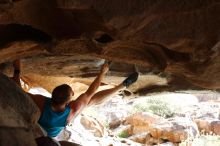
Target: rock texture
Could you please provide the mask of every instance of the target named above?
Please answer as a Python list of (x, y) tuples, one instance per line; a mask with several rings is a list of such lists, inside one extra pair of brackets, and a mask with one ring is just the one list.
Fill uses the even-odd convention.
[(140, 113), (135, 113), (135, 114), (130, 116), (126, 118), (126, 122), (127, 124), (131, 124), (133, 127), (133, 133), (135, 134), (149, 131), (151, 125), (159, 121), (163, 121), (163, 118), (160, 117), (156, 115), (150, 113), (138, 112)]
[(203, 132), (207, 133), (211, 133), (211, 134), (213, 133), (217, 135), (220, 135), (220, 120), (213, 119), (209, 118), (211, 119), (198, 119), (194, 121), (197, 123), (199, 130), (201, 130)]
[[(31, 78), (33, 73), (42, 75), (59, 76), (84, 77), (94, 77), (100, 65), (99, 59), (105, 59), (114, 61), (110, 70), (112, 77), (121, 76), (126, 76), (128, 73), (138, 69), (143, 75), (152, 74), (165, 78), (168, 82), (159, 85), (155, 82), (149, 85), (146, 81), (136, 88), (131, 91), (133, 91), (145, 94), (149, 92), (166, 91), (172, 91), (188, 89), (210, 89), (219, 90), (220, 86), (220, 76), (219, 72), (220, 68), (220, 44), (219, 40), (220, 26), (220, 17), (218, 16), (220, 12), (220, 5), (219, 1), (213, 0), (196, 0), (192, 2), (187, 0), (178, 1), (172, 0), (168, 1), (160, 0), (156, 1), (152, 0), (114, 0), (112, 1), (102, 0), (14, 0), (5, 0), (0, 2), (0, 58), (1, 68), (3, 72), (10, 68), (7, 63), (15, 59), (22, 58), (22, 75)], [(38, 83), (28, 79), (34, 84)], [(93, 64), (86, 64), (89, 62)]]
[[(142, 74), (138, 81), (130, 90), (141, 95), (152, 92), (171, 91), (193, 89), (199, 90), (208, 89), (220, 91), (220, 40), (219, 36), (220, 32), (220, 2), (217, 0), (196, 0), (192, 1), (184, 0), (179, 1), (175, 0), (110, 0), (10, 0), (0, 0), (0, 71), (10, 76), (12, 72), (11, 62), (16, 59), (21, 59), (21, 72), (23, 81), (33, 87), (40, 86), (50, 91), (58, 84), (71, 80), (73, 84), (78, 82), (89, 85), (98, 72), (101, 64), (106, 60), (111, 60), (110, 71), (104, 83), (111, 84), (119, 84), (130, 72), (138, 71)], [(6, 117), (1, 117), (0, 122), (3, 127), (0, 134), (5, 133), (4, 128), (9, 128), (8, 132), (14, 130), (22, 136), (31, 138), (32, 133), (23, 129), (29, 129), (28, 124), (32, 123), (36, 121), (34, 107), (31, 101), (7, 79), (1, 74), (0, 79), (2, 83), (0, 87), (1, 94), (0, 111), (0, 115)], [(17, 106), (21, 102), (29, 107), (23, 107)], [(32, 143), (28, 144), (24, 141), (23, 145), (33, 145)], [(4, 115), (6, 109), (8, 115)]]
[(85, 115), (81, 117), (80, 121), (81, 123), (84, 127), (86, 129), (90, 131), (95, 135), (93, 136), (99, 137), (103, 137), (104, 135), (104, 127), (97, 119), (87, 116), (86, 117)]
[(0, 145), (4, 146), (5, 145), (11, 146), (16, 145), (20, 146), (27, 145), (34, 146), (36, 145), (34, 141), (34, 134), (31, 128), (35, 126), (40, 114), (39, 110), (30, 97), (21, 90), (14, 82), (10, 81), (7, 77), (2, 74), (0, 74), (0, 85), (1, 83), (0, 90), (0, 127), (1, 125), (0, 132)]
[(152, 125), (150, 131), (151, 135), (155, 138), (158, 138), (167, 139), (172, 142), (177, 143), (175, 142), (180, 142), (185, 140), (189, 137), (195, 138), (193, 137), (195, 137), (199, 134), (197, 125), (193, 122), (190, 120), (186, 118), (174, 118), (172, 119), (168, 119), (168, 121), (161, 121), (157, 123)]

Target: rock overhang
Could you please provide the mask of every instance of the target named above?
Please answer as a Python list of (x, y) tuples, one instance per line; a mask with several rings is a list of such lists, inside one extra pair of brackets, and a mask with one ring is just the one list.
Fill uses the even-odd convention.
[[(119, 77), (124, 77), (137, 69), (143, 76), (139, 86), (131, 91), (143, 93), (162, 91), (171, 91), (193, 89), (199, 90), (208, 89), (219, 90), (220, 86), (220, 69), (219, 44), (220, 18), (218, 17), (220, 4), (216, 1), (197, 1), (189, 2), (185, 0), (180, 2), (172, 1), (166, 2), (162, 0), (157, 2), (149, 0), (131, 1), (114, 1), (92, 0), (80, 1), (62, 0), (54, 1), (50, 0), (44, 1), (38, 1), (23, 0), (16, 2), (10, 2), (11, 7), (1, 7), (0, 20), (1, 42), (0, 51), (2, 71), (6, 72), (11, 67), (7, 63), (19, 58), (22, 59), (22, 75), (30, 80), (34, 74), (42, 76), (61, 77), (65, 76), (83, 78), (94, 77), (98, 72), (100, 66), (104, 59), (113, 61), (108, 78), (112, 81), (114, 77), (118, 83), (121, 79), (116, 79)], [(156, 82), (149, 84), (148, 76), (154, 74), (167, 82)], [(4, 6), (8, 3), (5, 1)]]

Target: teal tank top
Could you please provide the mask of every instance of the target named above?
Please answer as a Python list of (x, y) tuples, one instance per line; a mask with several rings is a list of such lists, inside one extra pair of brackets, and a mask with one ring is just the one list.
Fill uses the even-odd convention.
[(63, 112), (54, 112), (51, 108), (51, 100), (50, 98), (46, 98), (45, 101), (44, 108), (42, 113), (38, 122), (47, 133), (49, 137), (56, 137), (60, 132), (67, 124), (67, 119), (69, 115), (71, 108), (70, 110), (70, 106), (67, 106)]

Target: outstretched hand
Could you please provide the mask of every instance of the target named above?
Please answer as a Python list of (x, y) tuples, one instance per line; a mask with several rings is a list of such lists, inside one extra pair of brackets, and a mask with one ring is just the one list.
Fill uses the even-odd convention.
[(102, 65), (101, 69), (101, 73), (106, 74), (109, 70), (109, 65), (106, 63)]

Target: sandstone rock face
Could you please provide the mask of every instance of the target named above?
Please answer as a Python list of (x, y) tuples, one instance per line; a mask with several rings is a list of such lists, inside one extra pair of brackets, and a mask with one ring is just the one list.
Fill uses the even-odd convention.
[(152, 125), (151, 126), (150, 131), (151, 135), (155, 138), (160, 138), (167, 139), (171, 142), (177, 143), (175, 142), (180, 142), (187, 139), (190, 135), (190, 137), (194, 137), (198, 134), (199, 134), (197, 125), (193, 122), (186, 118), (174, 118), (172, 119), (168, 119), (166, 123), (166, 121), (161, 121)]
[(33, 132), (30, 130), (29, 130), (22, 128), (18, 127), (17, 129), (16, 127), (14, 128), (8, 127), (4, 127), (0, 129), (0, 145), (3, 146), (16, 146), (14, 145), (22, 146), (26, 145), (33, 146), (37, 146), (34, 139)]
[(219, 103), (216, 98), (216, 101), (212, 101), (212, 100), (208, 102), (209, 101), (203, 102), (198, 103), (200, 104), (193, 105), (183, 108), (183, 110), (181, 113), (181, 115), (185, 117), (189, 117), (197, 124), (199, 131), (201, 131), (203, 133), (210, 133), (208, 134), (214, 133), (219, 135), (218, 128), (217, 128), (219, 124), (219, 118), (220, 110), (219, 112), (220, 107), (220, 103)]
[[(101, 137), (97, 137), (94, 135), (94, 131), (96, 130), (91, 130), (96, 128), (98, 127), (97, 124), (95, 128), (94, 128), (92, 124), (88, 130), (83, 126), (85, 125), (81, 125), (81, 115), (80, 115), (74, 120), (74, 124), (72, 125), (67, 126), (64, 131), (69, 134), (66, 135), (68, 135), (70, 134), (70, 136), (66, 137), (68, 139), (65, 139), (65, 134), (63, 134), (59, 135), (58, 140), (67, 140), (71, 142), (77, 143), (84, 146), (90, 145), (95, 146), (113, 146), (118, 145), (125, 146), (129, 145), (136, 146), (140, 146), (142, 145), (131, 140), (123, 138), (119, 138), (114, 136), (109, 136), (105, 135)], [(93, 118), (92, 122), (94, 120)]]
[(136, 134), (129, 137), (130, 140), (140, 143), (145, 144), (147, 140), (148, 141), (149, 141), (151, 137), (150, 133), (146, 132), (144, 133)]
[(219, 108), (220, 110), (220, 104), (217, 102), (203, 102), (205, 103), (201, 103), (196, 105), (192, 105), (184, 108), (183, 111), (184, 116), (189, 116), (194, 119), (206, 119), (207, 117), (207, 121), (209, 119), (219, 119), (219, 115), (220, 113)]
[(150, 128), (151, 125), (161, 120), (162, 120), (164, 119), (156, 115), (150, 113), (144, 112), (139, 112), (141, 113), (137, 113), (126, 118), (126, 123), (132, 125), (133, 127), (133, 134), (141, 133), (143, 132), (147, 132)]
[(211, 125), (213, 128), (213, 132), (218, 135), (220, 135), (220, 121), (215, 121), (211, 123)]
[[(220, 4), (218, 1), (206, 0), (202, 1), (198, 0), (191, 2), (184, 0), (180, 2), (172, 1), (166, 2), (162, 0), (157, 1), (149, 0), (141, 0), (137, 1), (131, 0), (114, 0), (110, 2), (106, 0), (59, 0), (55, 1), (51, 0), (28, 0), (12, 1), (6, 0), (0, 3), (0, 63), (5, 63), (0, 67), (6, 69), (11, 66), (6, 63), (18, 58), (23, 59), (22, 64), (23, 76), (29, 77), (29, 82), (37, 84), (31, 78), (33, 73), (52, 76), (93, 77), (97, 74), (97, 70), (100, 64), (84, 65), (89, 62), (96, 62), (98, 58), (103, 59), (112, 60), (111, 76), (125, 76), (130, 72), (134, 71), (134, 65), (144, 76), (148, 73), (152, 73), (158, 76), (162, 76), (168, 81), (164, 84), (157, 84), (157, 81), (150, 85), (143, 81), (134, 91), (141, 93), (161, 91), (172, 91), (184, 89), (220, 89), (220, 76), (219, 72), (220, 68), (220, 43), (219, 38), (220, 24), (220, 19), (218, 15), (220, 12)], [(79, 64), (80, 61), (86, 63), (84, 64)]]
[(126, 138), (132, 135), (133, 135), (133, 126), (131, 125), (120, 125), (120, 126), (113, 130), (112, 134), (123, 138)]
[(156, 145), (154, 146), (175, 146), (173, 143), (169, 142), (165, 143), (164, 143)]
[(12, 81), (8, 78), (2, 74), (0, 74), (0, 85), (1, 83), (0, 90), (0, 127), (1, 125), (0, 132), (0, 145), (5, 145), (12, 146), (16, 145), (21, 146), (26, 145), (35, 146), (34, 135), (32, 130), (32, 126), (35, 125), (39, 117), (40, 112), (39, 111), (37, 107), (30, 97), (26, 94)]
[(215, 134), (220, 135), (220, 120), (213, 119), (209, 118), (211, 119), (205, 118), (207, 119), (203, 118), (205, 119), (196, 119), (195, 121), (198, 126), (199, 130), (205, 133), (210, 133), (210, 134), (214, 133)]
[(82, 116), (80, 120), (81, 123), (85, 128), (86, 129), (90, 131), (95, 135), (93, 136), (100, 137), (104, 136), (104, 127), (100, 122), (95, 119), (91, 117), (86, 116)]
[[(73, 83), (79, 82), (85, 84), (85, 88), (79, 91), (85, 90), (97, 74), (102, 63), (106, 60), (111, 60), (110, 71), (104, 83), (115, 85), (119, 83), (130, 73), (136, 71), (140, 72), (141, 76), (136, 84), (128, 90), (141, 95), (153, 92), (184, 90), (193, 89), (199, 90), (208, 89), (220, 91), (220, 41), (219, 37), (220, 31), (220, 2), (211, 0), (196, 0), (192, 1), (184, 0), (178, 2), (174, 0), (168, 1), (160, 0), (156, 1), (152, 0), (113, 0), (111, 1), (105, 0), (2, 0), (0, 4), (0, 71), (10, 76), (12, 72), (11, 61), (17, 59), (21, 59), (21, 72), (23, 80), (33, 87), (40, 86), (50, 91), (59, 83), (74, 79)], [(32, 110), (26, 110), (26, 107), (14, 106), (20, 103), (33, 105), (27, 101), (23, 101), (22, 94), (15, 96), (13, 92), (7, 92), (14, 90), (6, 86), (1, 86), (2, 93), (1, 96), (7, 95), (8, 99), (0, 103), (0, 114), (4, 115), (4, 109), (9, 113), (5, 118), (1, 117), (0, 123), (5, 126), (9, 126), (28, 128), (27, 125), (36, 121), (35, 114), (31, 105)], [(173, 141), (179, 141), (181, 138), (174, 136)], [(134, 131), (140, 131), (143, 127), (142, 125)], [(71, 77), (65, 80), (61, 77), (67, 77)], [(51, 80), (56, 76), (58, 80)]]

